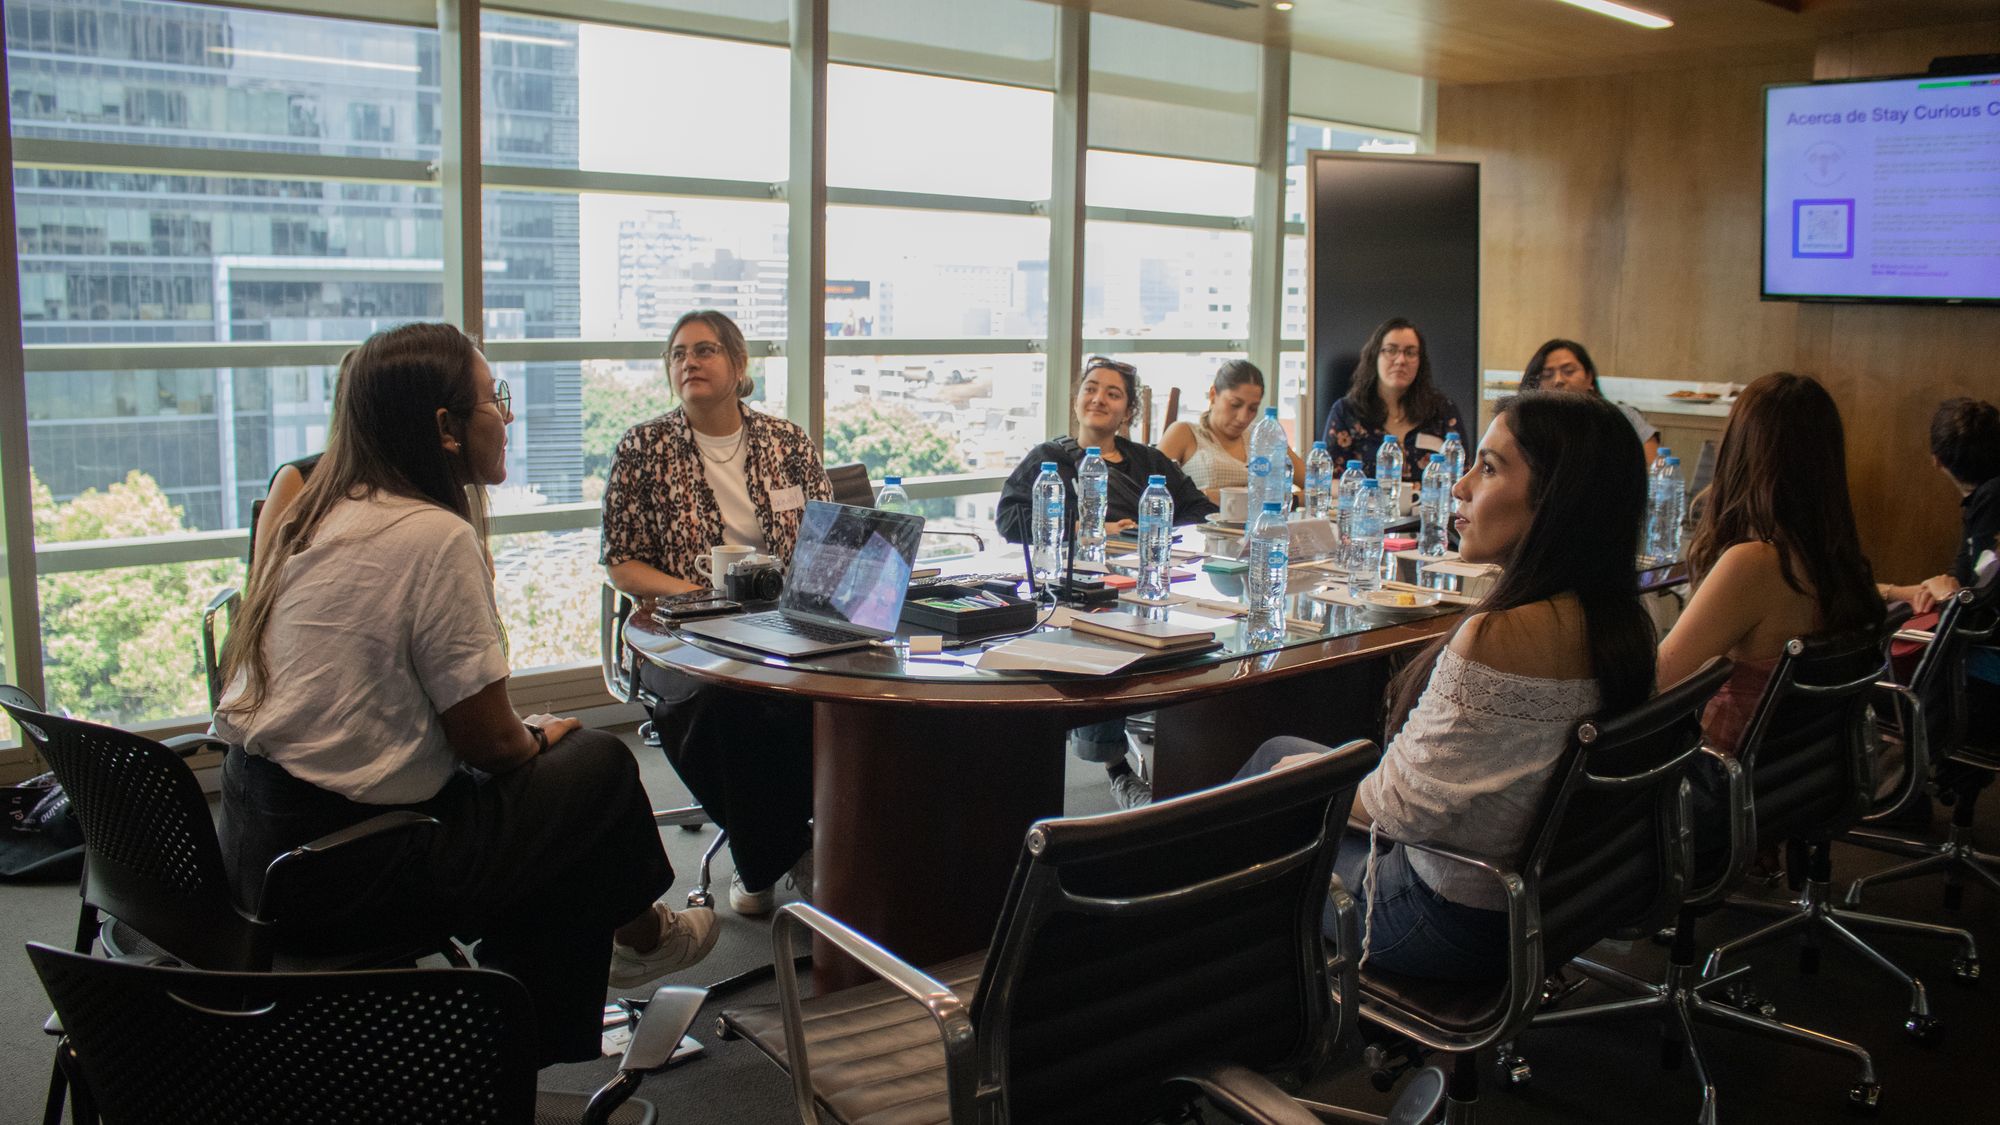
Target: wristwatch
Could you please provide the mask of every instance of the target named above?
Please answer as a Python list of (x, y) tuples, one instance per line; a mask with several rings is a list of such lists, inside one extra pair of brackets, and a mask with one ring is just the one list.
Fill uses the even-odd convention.
[(549, 739), (544, 729), (536, 724), (523, 721), (523, 725), (534, 739), (537, 745), (537, 753), (545, 753), (549, 748)]

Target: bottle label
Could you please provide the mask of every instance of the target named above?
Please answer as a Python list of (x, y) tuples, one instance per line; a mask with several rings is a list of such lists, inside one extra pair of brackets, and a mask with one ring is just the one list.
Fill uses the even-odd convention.
[(1268, 476), (1272, 469), (1272, 460), (1267, 456), (1260, 455), (1251, 458), (1246, 465), (1249, 476), (1260, 477)]

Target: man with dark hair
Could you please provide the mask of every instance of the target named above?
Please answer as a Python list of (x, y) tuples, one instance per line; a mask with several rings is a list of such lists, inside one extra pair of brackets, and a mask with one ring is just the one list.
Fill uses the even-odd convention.
[(1930, 430), (1930, 444), (1935, 464), (1949, 477), (1961, 495), (1961, 538), (1951, 571), (1912, 586), (1883, 586), (1883, 595), (1891, 600), (1907, 600), (1918, 614), (1929, 611), (1938, 599), (1946, 597), (1963, 586), (1972, 585), (2000, 549), (2000, 409), (1989, 403), (1962, 397), (1944, 401), (1934, 415)]

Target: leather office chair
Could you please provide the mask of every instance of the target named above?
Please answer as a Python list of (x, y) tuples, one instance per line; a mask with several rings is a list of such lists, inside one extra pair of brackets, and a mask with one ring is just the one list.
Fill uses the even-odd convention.
[(703, 989), (664, 986), (646, 1003), (617, 1076), (593, 1095), (535, 1091), (534, 1014), (526, 989), (510, 975), (475, 969), (413, 969), (326, 973), (227, 973), (96, 959), (31, 942), (29, 955), (68, 1031), (61, 1057), (82, 1098), (86, 1094), (109, 1124), (177, 1125), (216, 1122), (423, 1121), (431, 1125), (576, 1122), (639, 1125), (656, 1120), (652, 1105), (629, 1099), (644, 1076), (665, 1069), (705, 998)]
[[(644, 659), (624, 641), (624, 627), (637, 602), (607, 582), (601, 586), (600, 611), (600, 664), (607, 692), (620, 703), (638, 703), (650, 713), (659, 700), (644, 687), (639, 673), (639, 661)], [(698, 879), (690, 889), (687, 900), (689, 907), (713, 907), (711, 865), (727, 840), (727, 832), (719, 830), (702, 854)], [(698, 802), (683, 806), (653, 810), (656, 826), (677, 826), (686, 831), (696, 831), (713, 821)], [(660, 739), (650, 718), (640, 724), (639, 733), (645, 746), (660, 747)]]
[[(723, 1027), (748, 1039), (791, 1074), (799, 1119), (856, 1122), (892, 1106), (900, 1119), (956, 1122), (1139, 1122), (1191, 1096), (1164, 1083), (1205, 1066), (1231, 1063), (1296, 1079), (1327, 1061), (1339, 1029), (1328, 973), (1352, 974), (1345, 958), (1329, 967), (1319, 924), (1331, 888), (1345, 933), (1355, 929), (1354, 903), (1330, 877), (1335, 850), (1358, 783), (1380, 757), (1373, 744), (1356, 741), (1311, 763), (1126, 812), (1037, 822), (1030, 830), (989, 950), (920, 971), (836, 919), (802, 903), (782, 908), (773, 935), (781, 1004), (724, 1011)], [(793, 960), (794, 942), (807, 928), (870, 970), (880, 981), (802, 1001)]]
[[(221, 660), (222, 643), (241, 605), (242, 595), (238, 587), (229, 586), (218, 589), (203, 608), (200, 637), (204, 676), (211, 713), (218, 707), (225, 685), (222, 681)], [(264, 498), (252, 502), (249, 529), (249, 545), (245, 552), (246, 580), (254, 561), (254, 548), (258, 522), (265, 504)]]
[[(187, 964), (209, 969), (265, 971), (279, 960), (274, 927), (291, 883), (337, 856), (348, 858), (367, 848), (410, 846), (437, 825), (433, 819), (408, 811), (386, 813), (306, 845), (271, 862), (256, 903), (239, 904), (222, 856), (205, 796), (182, 755), (225, 745), (206, 735), (182, 736), (171, 747), (118, 729), (48, 714), (26, 705), (16, 688), (0, 700), (69, 796), (85, 838), (85, 867), (74, 950), (88, 955), (100, 939), (111, 956), (129, 956), (150, 945)], [(287, 962), (325, 968), (407, 962), (434, 950), (465, 962), (444, 934), (416, 949), (405, 945)], [(67, 1076), (58, 1066), (46, 1097), (45, 1122), (60, 1123)], [(64, 1027), (52, 1019), (44, 1030), (60, 1036)], [(90, 1120), (87, 1108), (78, 1107), (76, 1120)]]
[[(1745, 764), (1703, 745), (1700, 752), (1728, 788), (1721, 804), (1729, 819), (1727, 846), (1717, 851), (1696, 830), (1714, 825), (1695, 825), (1690, 801), (1676, 794), (1674, 831), (1681, 844), (1677, 860), (1686, 872), (1664, 979), (1652, 983), (1581, 955), (1569, 963), (1581, 973), (1626, 994), (1625, 998), (1589, 1005), (1555, 1008), (1534, 1015), (1529, 1025), (1532, 1030), (1619, 1021), (1650, 1013), (1665, 1033), (1661, 1064), (1674, 1069), (1687, 1056), (1704, 1095), (1699, 1119), (1704, 1125), (1717, 1121), (1717, 1092), (1704, 1064), (1695, 1028), (1698, 1023), (1717, 1025), (1852, 1058), (1860, 1065), (1860, 1078), (1849, 1090), (1850, 1105), (1871, 1110), (1880, 1094), (1871, 1056), (1856, 1044), (1775, 1020), (1751, 1004), (1712, 999), (1710, 992), (1734, 980), (1742, 970), (1704, 979), (1698, 967), (1697, 920), (1724, 901), (1757, 851), (1754, 805)], [(1801, 658), (1773, 676), (1773, 685), (1821, 682), (1821, 651), (1801, 648)], [(1703, 671), (1659, 697), (1663, 700), (1719, 670), (1723, 676), (1701, 692), (1693, 715), (1698, 738), (1700, 708), (1728, 674), (1727, 662), (1711, 661)], [(1526, 1061), (1507, 1047), (1499, 1059), (1502, 1076), (1516, 1085), (1528, 1078)], [(1790, 746), (1783, 758), (1811, 751)], [(1832, 653), (1829, 657), (1837, 662), (1848, 654)], [(1786, 763), (1773, 766), (1773, 777)]]
[(1475, 1119), (1478, 1089), (1477, 1051), (1511, 1040), (1541, 1008), (1546, 977), (1601, 940), (1626, 933), (1649, 932), (1665, 922), (1682, 901), (1686, 867), (1680, 830), (1680, 793), (1685, 772), (1699, 752), (1701, 709), (1727, 678), (1730, 664), (1719, 658), (1658, 697), (1619, 717), (1585, 720), (1575, 727), (1534, 817), (1520, 858), (1477, 856), (1422, 842), (1404, 845), (1483, 869), (1505, 890), (1509, 925), (1508, 974), (1487, 987), (1362, 968), (1358, 976), (1362, 1017), (1426, 1048), (1455, 1055), (1445, 1121), (1454, 1124)]
[(1978, 975), (1978, 949), (1969, 931), (1849, 911), (1834, 904), (1830, 889), (1832, 842), (1860, 822), (1873, 806), (1875, 790), (1870, 695), (1889, 676), (1884, 646), (1899, 621), (1892, 621), (1883, 632), (1862, 630), (1834, 636), (1799, 638), (1789, 642), (1747, 727), (1736, 760), (1749, 791), (1751, 839), (1788, 841), (1788, 866), (1798, 898), (1782, 902), (1731, 896), (1726, 905), (1777, 916), (1774, 922), (1713, 948), (1705, 963), (1703, 977), (1714, 977), (1726, 957), (1801, 929), (1800, 972), (1816, 973), (1820, 964), (1816, 936), (1829, 935), (1909, 989), (1910, 1001), (1904, 1030), (1920, 1040), (1931, 1038), (1941, 1025), (1930, 1009), (1924, 983), (1896, 965), (1853, 931), (1857, 927), (1943, 938), (1960, 945), (1953, 972), (1963, 980)]
[(867, 465), (860, 462), (829, 467), (826, 471), (831, 485), (831, 498), (833, 502), (845, 505), (868, 508), (875, 507), (874, 492)]
[(1874, 826), (1877, 815), (1843, 837), (1847, 842), (1912, 859), (1905, 863), (1856, 879), (1847, 890), (1846, 903), (1857, 906), (1865, 888), (1941, 870), (1946, 878), (1944, 901), (1947, 909), (1959, 908), (1966, 873), (2000, 891), (2000, 855), (1979, 850), (1973, 832), (1976, 800), (2000, 770), (2000, 741), (1990, 729), (1975, 737), (1968, 712), (1967, 652), (1972, 646), (1995, 644), (2000, 623), (2000, 567), (1976, 587), (1959, 591), (1944, 602), (1932, 639), (1919, 660), (1907, 689), (1899, 694), (1898, 725), (1911, 762), (1905, 786), (1931, 784), (1953, 811), (1952, 822), (1942, 842), (1905, 836)]

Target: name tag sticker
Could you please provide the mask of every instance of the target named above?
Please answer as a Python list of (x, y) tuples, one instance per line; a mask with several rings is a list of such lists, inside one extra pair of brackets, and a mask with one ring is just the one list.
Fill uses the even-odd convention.
[(1420, 450), (1428, 452), (1442, 452), (1444, 443), (1442, 438), (1429, 434), (1420, 433), (1414, 436), (1414, 444)]
[(770, 489), (769, 497), (773, 512), (782, 512), (802, 509), (805, 501), (802, 488), (796, 485), (783, 488)]

